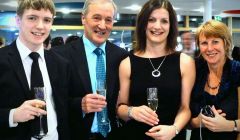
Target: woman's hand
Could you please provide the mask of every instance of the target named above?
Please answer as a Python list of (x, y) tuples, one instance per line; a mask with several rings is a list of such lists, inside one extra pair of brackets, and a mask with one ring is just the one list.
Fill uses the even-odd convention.
[(172, 125), (159, 125), (154, 127), (153, 127), (147, 132), (145, 134), (155, 139), (156, 140), (169, 140), (173, 139), (176, 135), (176, 128)]
[(206, 115), (201, 114), (202, 123), (203, 123), (205, 127), (214, 132), (215, 132), (232, 131), (233, 129), (232, 125), (233, 126), (234, 125), (233, 122), (230, 121), (225, 119), (226, 114), (221, 112), (223, 111), (221, 110), (216, 110), (214, 106), (211, 109), (213, 112), (215, 116), (214, 118), (205, 116)]
[(132, 109), (130, 115), (132, 118), (140, 122), (142, 122), (152, 126), (157, 125), (159, 121), (157, 114), (151, 109), (148, 107), (144, 105), (136, 107), (134, 107)]

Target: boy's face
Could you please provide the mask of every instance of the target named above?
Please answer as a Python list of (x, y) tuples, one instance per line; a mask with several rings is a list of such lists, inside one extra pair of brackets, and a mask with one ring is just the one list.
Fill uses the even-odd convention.
[(39, 10), (30, 9), (26, 9), (23, 14), (22, 17), (17, 16), (17, 23), (19, 27), (19, 37), (23, 44), (31, 50), (38, 50), (42, 45), (44, 41), (48, 36), (50, 32), (52, 26), (53, 18), (53, 14), (48, 10), (43, 9)]

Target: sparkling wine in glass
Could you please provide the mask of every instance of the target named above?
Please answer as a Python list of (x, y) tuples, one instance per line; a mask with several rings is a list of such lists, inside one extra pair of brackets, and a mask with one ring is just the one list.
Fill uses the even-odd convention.
[[(105, 97), (106, 97), (106, 84), (105, 80), (97, 80), (97, 91), (96, 89), (97, 93), (97, 94), (101, 95)], [(107, 115), (107, 109), (105, 106), (101, 112), (98, 112), (98, 116), (99, 116), (101, 124), (107, 124), (109, 123)]]
[(157, 93), (158, 91), (156, 87), (150, 87), (152, 88), (147, 88), (147, 98), (148, 106), (154, 111), (156, 111), (158, 106), (158, 98)]
[[(47, 121), (46, 118), (46, 116), (40, 115), (39, 118), (39, 124), (40, 128), (39, 129), (39, 133), (35, 134), (33, 137), (40, 140), (41, 139), (47, 134), (47, 126), (45, 126), (45, 131), (44, 129), (44, 125), (47, 125), (43, 123), (44, 119), (43, 121), (44, 118), (46, 122)], [(35, 99), (36, 99), (46, 102), (46, 97), (45, 88), (43, 87), (34, 87), (33, 91), (34, 90)], [(45, 110), (47, 109), (45, 108), (47, 107), (43, 106), (36, 104), (35, 106), (39, 108), (41, 108)]]

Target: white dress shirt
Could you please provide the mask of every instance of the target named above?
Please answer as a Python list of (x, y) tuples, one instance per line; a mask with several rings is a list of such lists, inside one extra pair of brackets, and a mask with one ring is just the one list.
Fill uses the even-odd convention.
[[(57, 123), (57, 119), (56, 112), (54, 109), (54, 102), (52, 96), (52, 90), (50, 81), (47, 68), (46, 66), (46, 62), (44, 56), (44, 50), (43, 46), (36, 52), (38, 52), (40, 56), (38, 60), (40, 69), (42, 74), (45, 90), (46, 94), (47, 94), (46, 98), (47, 116), (48, 127), (48, 131), (47, 135), (41, 140), (58, 140)], [(20, 55), (23, 65), (24, 69), (27, 79), (29, 87), (29, 90), (31, 87), (31, 81), (30, 83), (31, 72), (32, 60), (29, 56), (29, 55), (32, 51), (27, 48), (20, 40), (19, 37), (16, 42), (18, 51), (19, 51)], [(10, 127), (15, 127), (18, 125), (13, 123), (13, 113), (14, 109), (11, 111), (9, 119)], [(34, 138), (30, 139), (33, 140), (37, 140)]]

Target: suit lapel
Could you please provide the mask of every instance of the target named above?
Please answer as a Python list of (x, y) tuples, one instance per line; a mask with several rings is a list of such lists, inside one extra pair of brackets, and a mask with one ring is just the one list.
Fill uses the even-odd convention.
[[(115, 50), (112, 50), (112, 46), (110, 45), (108, 41), (107, 40), (106, 46), (105, 50), (106, 48), (106, 78), (107, 88), (109, 88), (109, 86), (112, 82), (111, 81), (111, 77), (109, 77), (111, 71), (110, 71), (113, 61), (112, 63), (113, 59), (110, 59), (116, 57), (112, 55), (115, 53), (111, 53)], [(111, 99), (111, 93), (113, 92), (108, 92), (107, 95), (107, 99)]]
[[(78, 75), (79, 80), (80, 78), (81, 83), (85, 89), (84, 89), (86, 93), (92, 92), (92, 89), (90, 77), (87, 60), (83, 42), (82, 38), (81, 38), (73, 45), (70, 54), (72, 55), (71, 58), (73, 61), (74, 66), (77, 66), (73, 68), (75, 69), (76, 68)], [(91, 128), (93, 120), (94, 114), (95, 113), (88, 113), (84, 118), (84, 125), (85, 125), (88, 132), (91, 132)]]
[(57, 64), (54, 60), (54, 58), (50, 52), (46, 50), (44, 50), (44, 55), (46, 63), (48, 73), (51, 85), (54, 85), (55, 81), (56, 83), (57, 73)]
[(29, 87), (26, 76), (23, 66), (20, 55), (17, 49), (16, 43), (15, 41), (9, 46), (12, 47), (9, 53), (9, 58), (8, 58), (13, 68), (16, 73), (17, 77), (19, 80), (25, 92), (24, 93), (27, 97), (28, 99), (32, 99), (33, 97), (30, 92)]
[(83, 41), (82, 38), (77, 41), (79, 42), (75, 42), (77, 43), (71, 47), (74, 49), (70, 50), (73, 52), (69, 53), (73, 55), (71, 56), (74, 64), (74, 67), (75, 65), (79, 76), (79, 79), (80, 77), (82, 83), (86, 89), (84, 89), (88, 92), (92, 92), (92, 88), (91, 83), (89, 71), (87, 62), (86, 53), (84, 47)]

